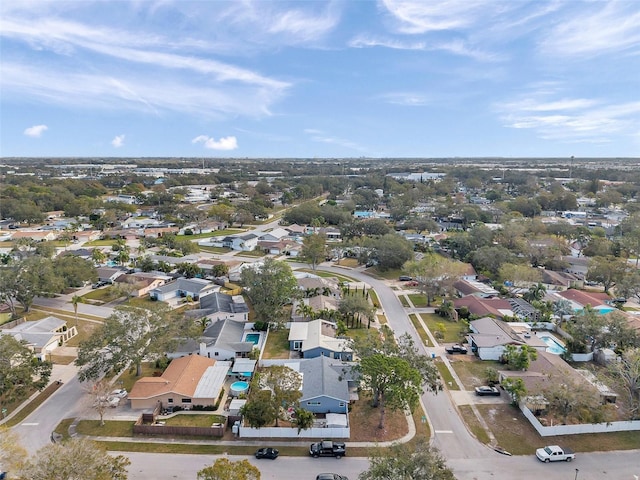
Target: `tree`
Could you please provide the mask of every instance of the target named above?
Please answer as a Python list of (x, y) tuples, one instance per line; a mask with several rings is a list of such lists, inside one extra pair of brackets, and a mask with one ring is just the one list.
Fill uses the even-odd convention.
[(485, 272), (493, 276), (497, 276), (503, 264), (508, 263), (514, 263), (515, 256), (505, 247), (498, 245), (496, 246), (486, 246), (482, 247), (471, 254), (471, 262), (476, 270), (480, 272)]
[(36, 256), (25, 259), (10, 266), (3, 269), (3, 275), (7, 276), (4, 280), (4, 284), (8, 291), (4, 293), (13, 297), (23, 306), (25, 313), (29, 311), (36, 296), (59, 292), (64, 288), (64, 280), (58, 276), (53, 268), (53, 264), (51, 260)]
[(124, 480), (128, 479), (127, 468), (130, 464), (129, 459), (122, 455), (112, 456), (95, 442), (81, 438), (74, 438), (61, 443), (47, 445), (38, 451), (35, 456), (31, 458), (19, 474), (18, 478), (33, 480), (49, 480), (53, 479), (66, 480)]
[(243, 460), (234, 462), (224, 458), (218, 458), (213, 465), (204, 468), (197, 473), (197, 480), (260, 480), (261, 476), (260, 472), (258, 468), (250, 464), (248, 460)]
[(510, 263), (504, 263), (499, 270), (499, 277), (504, 282), (510, 282), (515, 287), (521, 287), (525, 284), (541, 282), (542, 278), (542, 272), (537, 268), (533, 268), (529, 266)]
[(627, 395), (627, 401), (629, 410), (628, 415), (630, 420), (640, 419), (640, 348), (633, 348), (627, 350), (620, 356), (619, 361), (610, 363), (609, 368), (612, 375), (616, 379)]
[(326, 235), (322, 234), (315, 234), (305, 236), (303, 243), (301, 250), (301, 258), (312, 265), (312, 269), (315, 270), (318, 264), (325, 260), (327, 254), (326, 239)]
[(605, 293), (609, 293), (609, 290), (622, 280), (626, 274), (628, 269), (626, 260), (609, 255), (605, 257), (594, 257), (591, 261), (587, 274), (587, 279), (601, 283), (602, 283)]
[(276, 413), (275, 422), (277, 428), (280, 414), (280, 409), (295, 404), (301, 396), (302, 379), (300, 374), (287, 366), (281, 365), (266, 368), (259, 372), (257, 382), (260, 387), (271, 392), (270, 403)]
[(91, 252), (91, 257), (92, 261), (96, 264), (100, 264), (104, 263), (107, 258), (107, 256), (102, 250), (98, 248), (94, 248)]
[(528, 345), (524, 344), (519, 346), (511, 345), (506, 345), (504, 354), (503, 355), (505, 361), (509, 367), (514, 370), (520, 370), (524, 371), (528, 369), (531, 361), (535, 361), (537, 358), (537, 351)]
[(554, 382), (547, 388), (543, 392), (544, 397), (549, 403), (549, 409), (559, 415), (562, 419), (563, 424), (567, 424), (570, 415), (575, 415), (579, 417), (587, 423), (594, 423), (602, 420), (603, 414), (602, 406), (597, 395), (594, 395), (594, 391), (586, 386), (584, 382), (574, 382), (569, 379), (565, 379), (561, 382)]
[(75, 319), (75, 325), (77, 328), (78, 324), (78, 304), (80, 303), (84, 303), (84, 299), (83, 297), (78, 295), (74, 295), (72, 298), (72, 304), (74, 309)]
[(295, 417), (292, 424), (298, 428), (298, 435), (303, 430), (307, 430), (313, 426), (315, 419), (315, 415), (308, 410), (299, 407), (295, 409)]
[(553, 302), (553, 314), (559, 319), (560, 325), (564, 318), (568, 316), (573, 315), (574, 311), (571, 302), (565, 299), (561, 300)]
[(346, 293), (340, 301), (338, 307), (338, 311), (344, 319), (352, 319), (351, 326), (353, 329), (355, 323), (361, 324), (363, 318), (368, 320), (369, 327), (374, 317), (376, 309), (371, 304), (367, 298), (354, 292), (352, 293)]
[(529, 302), (538, 301), (542, 300), (546, 293), (546, 287), (541, 283), (537, 283), (536, 285), (532, 285), (523, 295), (524, 300)]
[(508, 377), (502, 381), (502, 386), (506, 392), (510, 395), (513, 405), (518, 405), (527, 392), (524, 382), (521, 378), (517, 377)]
[(42, 390), (48, 383), (51, 374), (52, 366), (51, 362), (38, 360), (27, 346), (25, 341), (20, 341), (10, 335), (0, 335), (0, 397), (10, 400), (17, 399), (22, 399), (33, 389)]
[(255, 268), (245, 268), (241, 275), (242, 282), (246, 289), (247, 294), (253, 305), (257, 321), (280, 323), (286, 319), (284, 306), (291, 303), (299, 294), (297, 282), (288, 264), (267, 257), (262, 266)]
[(455, 480), (454, 474), (447, 466), (445, 460), (435, 447), (431, 447), (427, 441), (420, 439), (415, 445), (404, 443), (395, 443), (389, 448), (376, 449), (374, 454), (369, 459), (369, 468), (358, 476), (358, 480)]
[(448, 259), (438, 254), (425, 254), (421, 260), (416, 260), (408, 262), (403, 266), (403, 271), (405, 271), (410, 275), (418, 282), (420, 289), (427, 297), (427, 306), (430, 306), (436, 295), (451, 293), (454, 283), (464, 271), (465, 266), (462, 263)]
[(621, 296), (625, 298), (633, 298), (637, 300), (635, 301), (640, 301), (640, 270), (635, 270), (632, 272), (627, 274), (621, 279), (616, 287), (616, 293)]
[(419, 371), (402, 358), (377, 353), (361, 359), (359, 370), (363, 386), (371, 391), (373, 396), (372, 400), (373, 406), (380, 409), (380, 418), (378, 428), (383, 429), (386, 409), (397, 410), (413, 409), (417, 403), (422, 390), (422, 379)]
[(271, 392), (268, 390), (256, 390), (260, 387), (254, 377), (254, 382), (252, 382), (252, 394), (248, 401), (241, 407), (240, 412), (246, 422), (252, 427), (257, 429), (272, 424), (276, 418), (276, 410), (271, 399)]
[(375, 244), (375, 256), (378, 261), (378, 268), (383, 271), (402, 267), (402, 265), (413, 257), (413, 245), (405, 239), (397, 234), (393, 233), (389, 233), (379, 238)]
[(96, 269), (92, 262), (74, 255), (66, 255), (59, 256), (53, 260), (53, 268), (58, 276), (64, 280), (64, 286), (74, 288), (82, 287), (87, 282), (96, 281), (98, 277)]
[(5, 470), (13, 472), (19, 472), (22, 468), (27, 458), (27, 452), (20, 442), (19, 436), (16, 432), (9, 429), (5, 425), (0, 425), (0, 471)]
[(184, 336), (184, 332), (189, 330), (185, 320), (171, 319), (168, 307), (162, 304), (156, 304), (154, 308), (143, 308), (123, 306), (117, 307), (114, 312), (93, 335), (79, 345), (78, 357), (74, 363), (80, 367), (79, 376), (81, 381), (99, 379), (108, 372), (119, 372), (131, 365), (136, 368), (136, 377), (141, 375), (141, 364), (144, 359), (153, 360), (161, 356), (167, 351), (172, 351), (180, 335)]
[(109, 400), (109, 394), (112, 388), (110, 382), (106, 379), (103, 378), (91, 384), (90, 391), (94, 399), (93, 407), (99, 415), (100, 419), (100, 425), (104, 427), (104, 412), (110, 407)]
[(191, 278), (202, 275), (202, 270), (197, 264), (193, 263), (184, 262), (177, 265), (177, 273), (187, 278)]

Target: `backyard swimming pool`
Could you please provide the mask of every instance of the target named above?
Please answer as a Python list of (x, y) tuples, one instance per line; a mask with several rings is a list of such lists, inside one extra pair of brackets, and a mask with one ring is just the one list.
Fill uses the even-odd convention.
[(242, 394), (246, 393), (249, 387), (249, 386), (248, 382), (242, 381), (238, 381), (231, 384), (229, 394), (233, 397), (237, 397)]
[(538, 335), (538, 339), (539, 338), (546, 343), (548, 347), (547, 347), (546, 351), (553, 354), (559, 355), (563, 354), (566, 350), (563, 345), (558, 342), (553, 336), (547, 335)]
[(260, 339), (260, 334), (258, 333), (249, 333), (245, 335), (245, 340), (246, 342), (250, 342), (256, 345), (259, 343)]

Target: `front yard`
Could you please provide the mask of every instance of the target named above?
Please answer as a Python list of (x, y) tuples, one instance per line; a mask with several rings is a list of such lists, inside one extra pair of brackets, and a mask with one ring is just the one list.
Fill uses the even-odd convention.
[(432, 334), (436, 337), (436, 333), (439, 329), (442, 333), (443, 337), (439, 342), (444, 343), (458, 343), (462, 341), (467, 330), (466, 323), (461, 321), (457, 322), (454, 322), (435, 314), (428, 313), (420, 314), (422, 319), (425, 323)]

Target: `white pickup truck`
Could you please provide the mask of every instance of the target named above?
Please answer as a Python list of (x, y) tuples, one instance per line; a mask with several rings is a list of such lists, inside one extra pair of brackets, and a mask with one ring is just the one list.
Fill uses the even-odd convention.
[(571, 449), (567, 448), (563, 448), (556, 445), (548, 446), (536, 450), (536, 455), (539, 460), (545, 462), (560, 461), (564, 461), (571, 462), (575, 457), (575, 453)]

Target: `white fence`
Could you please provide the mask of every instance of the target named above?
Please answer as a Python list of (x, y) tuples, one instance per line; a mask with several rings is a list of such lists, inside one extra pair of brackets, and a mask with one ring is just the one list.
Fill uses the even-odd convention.
[(559, 435), (570, 435), (594, 433), (605, 433), (623, 431), (636, 431), (640, 430), (640, 420), (632, 421), (621, 421), (608, 423), (592, 424), (565, 425), (547, 426), (543, 426), (529, 409), (522, 404), (520, 407), (525, 416), (536, 430), (543, 437)]
[(239, 426), (239, 438), (259, 438), (263, 439), (272, 438), (350, 438), (350, 427), (335, 427), (311, 428), (306, 430), (302, 430), (298, 435), (298, 428), (270, 427), (265, 427), (258, 429), (250, 427)]

